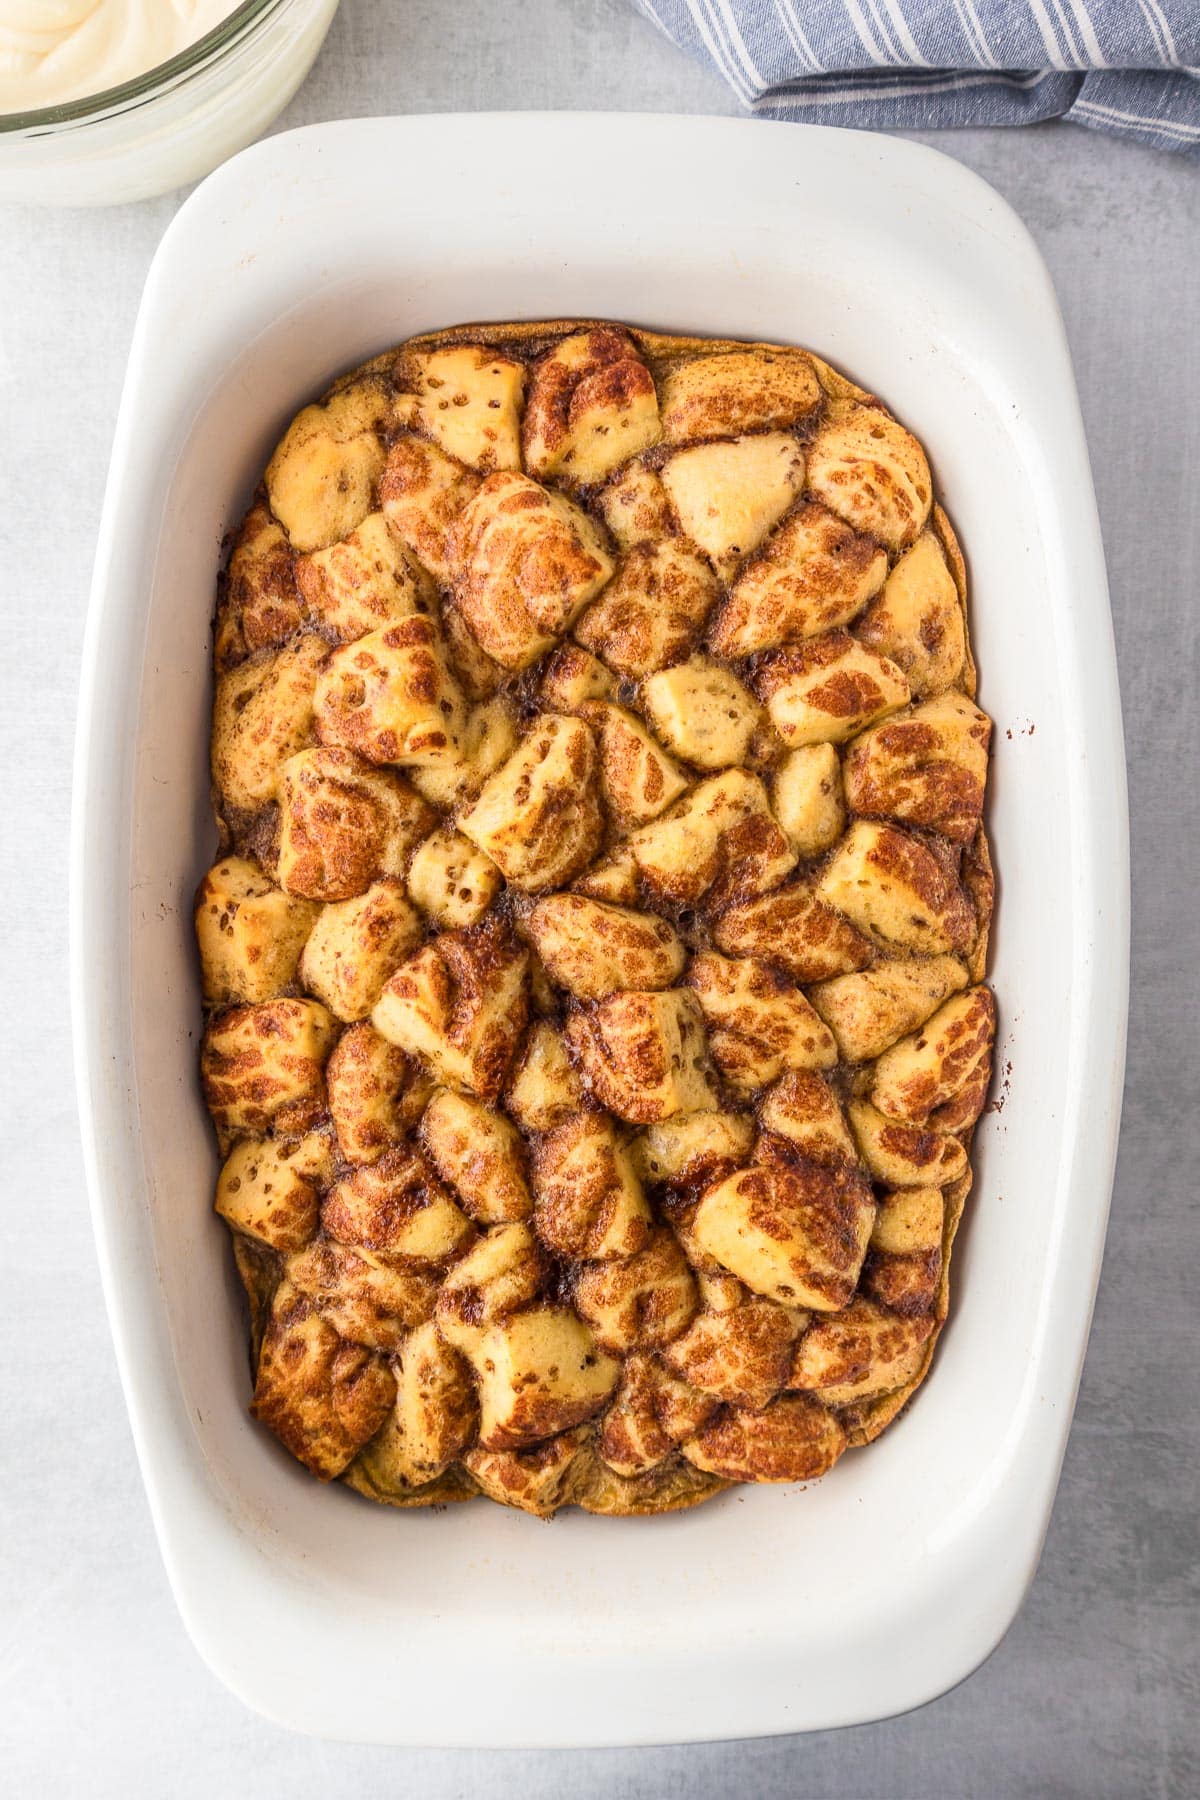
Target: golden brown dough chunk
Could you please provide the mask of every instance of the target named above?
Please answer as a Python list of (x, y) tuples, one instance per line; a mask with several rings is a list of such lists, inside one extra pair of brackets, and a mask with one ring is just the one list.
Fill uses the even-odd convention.
[(704, 1016), (711, 1054), (726, 1082), (738, 1093), (751, 1094), (776, 1079), (785, 1069), (830, 1068), (838, 1061), (834, 1038), (793, 982), (765, 961), (754, 959), (729, 959), (710, 951), (693, 956), (686, 980), (697, 998)]
[(408, 1334), (392, 1364), (397, 1389), (394, 1407), (371, 1448), (373, 1459), (385, 1459), (392, 1481), (415, 1486), (435, 1479), (470, 1446), (477, 1428), (478, 1408), (469, 1369), (462, 1356), (442, 1340), (432, 1321), (425, 1322)]
[(578, 1271), (572, 1294), (577, 1311), (590, 1323), (602, 1348), (621, 1355), (635, 1346), (650, 1348), (669, 1344), (686, 1329), (699, 1304), (695, 1279), (676, 1238), (666, 1226), (655, 1225), (641, 1248), (625, 1257), (591, 1262)]
[(973, 1062), (967, 1074), (952, 1096), (933, 1110), (930, 1114), (927, 1123), (939, 1130), (950, 1133), (962, 1133), (974, 1125), (983, 1110), (991, 1083), (995, 1025), (993, 1020), (992, 1038)]
[(711, 651), (736, 658), (798, 642), (851, 621), (884, 584), (888, 566), (885, 551), (823, 506), (809, 500), (796, 508), (763, 545), (762, 550), (744, 569), (714, 618), (707, 638)]
[(328, 1480), (339, 1474), (382, 1423), (395, 1398), (395, 1378), (379, 1358), (359, 1346), (343, 1342), (332, 1327), (314, 1310), (310, 1301), (285, 1283), (277, 1293), (259, 1364), (252, 1411), (318, 1479)]
[(445, 812), (460, 808), (479, 792), (485, 782), (514, 752), (518, 744), (519, 728), (516, 710), (509, 695), (500, 694), (469, 711), (465, 726), (452, 752), (437, 761), (408, 767), (407, 774), (413, 785), (430, 804)]
[(843, 630), (808, 639), (803, 645), (766, 653), (757, 666), (755, 687), (781, 740), (790, 747), (848, 740), (866, 725), (906, 704), (909, 694), (907, 683), (897, 666), (867, 650)]
[(847, 1113), (863, 1160), (875, 1180), (893, 1187), (943, 1186), (961, 1177), (967, 1166), (966, 1151), (956, 1137), (909, 1122), (892, 1119), (863, 1099), (851, 1099), (847, 1105)]
[(579, 711), (591, 730), (598, 746), (601, 792), (605, 806), (618, 829), (626, 832), (655, 818), (686, 791), (689, 780), (677, 763), (669, 756), (636, 714), (624, 707), (607, 702), (586, 701)]
[(940, 1188), (906, 1188), (885, 1196), (877, 1213), (864, 1270), (863, 1291), (892, 1310), (908, 1317), (927, 1313), (935, 1304), (942, 1268), (945, 1206)]
[(835, 747), (827, 742), (797, 748), (784, 758), (775, 773), (771, 793), (772, 810), (794, 849), (800, 857), (816, 857), (836, 843), (845, 829), (846, 811), (841, 766)]
[(665, 1365), (695, 1388), (722, 1402), (761, 1409), (783, 1388), (789, 1373), (798, 1326), (785, 1308), (768, 1300), (752, 1298), (724, 1313), (704, 1312), (662, 1352)]
[(573, 884), (573, 890), (607, 903), (633, 905), (639, 899), (639, 873), (636, 862), (627, 845), (617, 844), (610, 855), (597, 860)]
[(333, 1163), (332, 1145), (326, 1135), (313, 1133), (289, 1145), (271, 1141), (244, 1140), (233, 1148), (218, 1177), (215, 1208), (231, 1227), (285, 1254), (304, 1248), (317, 1230), (320, 1188), (330, 1179)]
[(587, 727), (573, 717), (546, 715), (537, 721), (516, 750), (488, 780), (458, 822), (460, 831), (494, 862), (510, 884), (530, 894), (565, 884), (586, 865), (600, 844), (601, 828), (596, 747)]
[(204, 998), (208, 1004), (251, 1003), (272, 999), (295, 981), (301, 953), (318, 912), (317, 906), (281, 892), (249, 859), (230, 855), (215, 865), (205, 877), (195, 898), (194, 917), (203, 975)]
[(914, 699), (943, 693), (961, 679), (966, 659), (966, 633), (962, 604), (941, 547), (932, 530), (925, 530), (895, 564), (880, 593), (871, 602), (855, 626), (855, 634), (874, 651), (889, 658), (906, 673)]
[(312, 739), (314, 728), (314, 689), (328, 648), (323, 639), (307, 635), (274, 656), (243, 663), (218, 678), (213, 712), (212, 777), (225, 805), (248, 813), (261, 807), (276, 797), (283, 764)]
[(649, 1125), (634, 1143), (634, 1158), (644, 1181), (652, 1183), (681, 1182), (700, 1188), (747, 1161), (754, 1135), (754, 1121), (749, 1115), (715, 1110), (700, 1110)]
[(490, 1101), (497, 1099), (526, 1022), (528, 953), (499, 920), (489, 919), (463, 931), (443, 933), (400, 966), (386, 984), (371, 1018), (376, 1030), (409, 1054), (421, 1060), (443, 1084)]
[(730, 670), (706, 657), (695, 657), (649, 676), (641, 685), (641, 704), (657, 734), (677, 757), (707, 772), (743, 763), (762, 720), (761, 710), (751, 691)]
[(457, 519), (448, 544), (455, 605), (472, 634), (486, 652), (508, 670), (522, 670), (548, 650), (612, 576), (613, 563), (600, 528), (577, 505), (521, 474), (500, 472), (488, 477)]
[(873, 958), (872, 944), (846, 917), (824, 902), (806, 885), (792, 885), (767, 895), (731, 906), (715, 922), (713, 936), (718, 948), (730, 954), (760, 957), (783, 968), (799, 983), (813, 982), (865, 967)]
[(989, 989), (979, 985), (946, 1001), (914, 1034), (893, 1045), (877, 1061), (871, 1095), (875, 1106), (890, 1117), (922, 1123), (938, 1108), (947, 1104), (973, 1079), (981, 1064), (988, 1060), (995, 1031), (995, 1002)]
[(300, 963), (302, 984), (345, 1023), (367, 1018), (391, 972), (421, 941), (425, 933), (419, 916), (406, 899), (403, 884), (392, 877), (373, 884), (360, 896), (323, 907), (309, 935)]
[(490, 1451), (477, 1447), (463, 1456), (464, 1465), (482, 1492), (493, 1501), (526, 1511), (538, 1517), (549, 1517), (563, 1502), (574, 1466), (583, 1448), (587, 1433), (581, 1430), (566, 1433), (523, 1451)]
[(846, 1448), (846, 1434), (837, 1419), (820, 1405), (800, 1394), (782, 1395), (761, 1411), (739, 1408), (723, 1412), (681, 1448), (692, 1465), (734, 1481), (781, 1482), (814, 1480), (828, 1472)]
[(606, 326), (564, 338), (534, 365), (523, 427), (525, 467), (540, 478), (556, 475), (573, 484), (588, 485), (604, 480), (615, 468), (659, 440), (661, 429), (654, 381), (626, 332)]
[(348, 536), (371, 511), (376, 486), (383, 471), (385, 457), (380, 431), (387, 421), (390, 401), (385, 384), (377, 377), (367, 377), (336, 392), (321, 404), (307, 406), (296, 416), (267, 467), (265, 480), (272, 511), (284, 526), (294, 550), (311, 553)]
[(894, 419), (877, 407), (849, 407), (830, 417), (809, 448), (808, 485), (833, 512), (895, 551), (913, 542), (926, 522), (932, 506), (932, 482), (928, 463), (920, 444)]
[(655, 542), (678, 535), (676, 523), (665, 488), (658, 474), (638, 460), (629, 464), (613, 478), (598, 496), (597, 506), (612, 536), (623, 549), (631, 549), (640, 544)]
[(352, 1165), (375, 1162), (388, 1149), (396, 1146), (418, 1121), (433, 1090), (432, 1080), (418, 1063), (378, 1034), (368, 1022), (351, 1026), (339, 1038), (326, 1068), (330, 1112), (342, 1156)]
[(567, 1025), (567, 1039), (596, 1098), (619, 1118), (636, 1123), (647, 1123), (715, 1105), (715, 1093), (701, 1012), (694, 996), (686, 989), (652, 993), (622, 992), (572, 1014)]
[(631, 834), (626, 845), (649, 892), (660, 901), (688, 904), (705, 897), (708, 905), (717, 908), (777, 886), (795, 865), (795, 855), (771, 812), (765, 787), (757, 777), (736, 768), (698, 783), (661, 817)]
[(516, 1127), (501, 1113), (469, 1097), (442, 1089), (432, 1098), (421, 1121), (420, 1134), (425, 1151), (443, 1181), (454, 1190), (467, 1213), (480, 1225), (500, 1224), (528, 1217), (533, 1205), (526, 1177), (524, 1143)]
[(539, 688), (539, 697), (543, 709), (549, 712), (569, 713), (581, 709), (587, 702), (608, 700), (615, 692), (617, 684), (612, 672), (596, 657), (575, 643), (567, 642), (560, 645), (546, 661)]
[(973, 909), (950, 865), (915, 835), (891, 826), (856, 820), (832, 856), (817, 885), (820, 896), (886, 948), (938, 955), (970, 949), (978, 930)]
[[(475, 705), (492, 700), (498, 695), (508, 678), (508, 672), (484, 650), (471, 633), (462, 617), (453, 606), (445, 605), (441, 609), (440, 620), (450, 668), (467, 699)], [(472, 713), (468, 721), (468, 731), (479, 714)]]
[(681, 544), (668, 540), (655, 543), (639, 543), (625, 553), (603, 595), (576, 622), (574, 634), (578, 641), (623, 677), (638, 678), (663, 668), (691, 651), (699, 641), (707, 618), (720, 592), (709, 566)]
[(655, 1411), (662, 1429), (673, 1443), (682, 1443), (685, 1438), (695, 1435), (717, 1410), (710, 1397), (701, 1393), (665, 1367), (660, 1360), (655, 1370)]
[(833, 1033), (843, 1060), (862, 1063), (876, 1058), (893, 1043), (926, 1020), (951, 995), (967, 985), (967, 971), (955, 957), (946, 956), (877, 960), (870, 969), (825, 980), (811, 989), (809, 999)]
[(379, 1254), (364, 1247), (344, 1245), (327, 1236), (320, 1236), (303, 1251), (286, 1259), (285, 1280), (319, 1307), (322, 1316), (345, 1340), (391, 1355), (399, 1349), (408, 1330), (432, 1318), (438, 1291), (436, 1266)]
[(657, 915), (599, 903), (579, 894), (562, 893), (540, 900), (529, 916), (528, 930), (552, 981), (581, 1000), (601, 999), (619, 989), (651, 990), (670, 987), (683, 972), (685, 949), (673, 928)]
[(265, 1135), (281, 1112), (303, 1116), (305, 1127), (321, 1112), (324, 1095), (323, 1069), (337, 1030), (327, 1009), (312, 1000), (281, 998), (257, 1005), (233, 1008), (214, 1017), (203, 1036), (201, 1071), (206, 1101), (219, 1133), (227, 1140), (242, 1135)]
[(515, 1222), (490, 1228), (450, 1270), (438, 1294), (435, 1314), (439, 1330), (447, 1341), (476, 1361), (486, 1330), (536, 1301), (550, 1282), (551, 1263), (526, 1223)]
[(858, 1152), (841, 1107), (830, 1085), (815, 1070), (792, 1070), (783, 1075), (765, 1094), (759, 1105), (759, 1120), (765, 1135), (763, 1142), (769, 1146), (774, 1138), (785, 1138), (811, 1162), (830, 1167), (857, 1162)]
[(449, 830), (435, 833), (416, 848), (408, 873), (408, 892), (416, 904), (433, 923), (444, 928), (464, 927), (478, 922), (488, 910), (503, 886), (502, 878), (494, 863), (459, 833)]
[(906, 715), (869, 730), (848, 747), (845, 765), (845, 789), (851, 810), (859, 815), (888, 817), (935, 830), (958, 842), (969, 843), (978, 829), (984, 801), (991, 722), (964, 694), (948, 693), (923, 703)]
[(767, 348), (760, 350), (735, 350), (679, 362), (660, 380), (663, 436), (668, 443), (724, 438), (750, 431), (788, 427), (801, 423), (821, 403), (822, 391), (811, 363), (803, 354)]
[(387, 1152), (371, 1166), (357, 1168), (333, 1186), (321, 1206), (321, 1222), (328, 1236), (353, 1248), (421, 1262), (443, 1262), (472, 1238), (470, 1223), (435, 1176), (425, 1158), (407, 1144)]
[(627, 1147), (623, 1145), (611, 1120), (601, 1113), (582, 1111), (538, 1140), (532, 1148), (532, 1181), (535, 1198), (533, 1224), (539, 1238), (551, 1250), (569, 1259), (626, 1257), (641, 1249), (648, 1239), (651, 1215)]
[(395, 362), (394, 377), (405, 394), (414, 396), (415, 404), (401, 400), (398, 407), (421, 432), (433, 439), (444, 452), (478, 472), (520, 469), (520, 420), (525, 381), (525, 364), (482, 345), (463, 344), (445, 347), (429, 353), (402, 352)]
[(841, 1406), (876, 1397), (905, 1385), (919, 1371), (935, 1323), (932, 1317), (903, 1318), (866, 1299), (858, 1298), (840, 1314), (816, 1321), (797, 1344), (788, 1386), (810, 1392), (827, 1405)]
[(369, 514), (347, 538), (297, 560), (295, 576), (309, 618), (344, 644), (391, 625), (415, 613), (431, 611), (434, 601), (433, 589), (424, 571), (405, 551), (390, 530), (382, 510)]
[(584, 1098), (582, 1084), (569, 1057), (562, 1033), (547, 1021), (541, 1020), (532, 1025), (517, 1057), (504, 1094), (505, 1106), (524, 1132), (548, 1131), (560, 1124), (580, 1107)]
[(396, 624), (333, 651), (318, 680), (314, 697), (318, 735), (323, 743), (353, 750), (370, 762), (436, 768), (458, 760), (466, 719), (465, 701), (448, 668), (438, 628), (426, 615), (414, 614)]
[(624, 1362), (621, 1381), (601, 1425), (597, 1449), (605, 1464), (619, 1475), (634, 1476), (660, 1465), (684, 1438), (694, 1436), (716, 1412), (719, 1402), (693, 1388), (664, 1368), (652, 1355), (633, 1351)]
[(449, 581), (452, 568), (448, 544), (449, 531), (481, 483), (478, 475), (436, 447), (415, 437), (400, 437), (391, 447), (380, 486), (381, 509), (392, 534), (439, 583)]
[(685, 534), (709, 556), (719, 574), (728, 579), (746, 557), (752, 553), (801, 492), (804, 476), (804, 451), (795, 437), (783, 432), (764, 432), (701, 445), (677, 453), (664, 464), (661, 479)]
[(320, 901), (340, 901), (364, 893), (376, 879), (402, 874), (413, 846), (433, 827), (435, 814), (403, 778), (389, 771), (372, 769), (351, 751), (335, 749), (303, 751), (285, 764), (280, 775), (278, 879), (285, 892)]
[(241, 526), (228, 567), (227, 617), (236, 623), (245, 651), (252, 653), (281, 646), (298, 631), (301, 621), (300, 593), (297, 588), (298, 568), (286, 535), (265, 504), (258, 502), (251, 508)]
[(876, 1210), (870, 1185), (859, 1171), (849, 1166), (829, 1168), (810, 1162), (784, 1138), (772, 1142), (770, 1162), (758, 1162), (707, 1189), (690, 1224), (699, 1246), (756, 1293), (792, 1305), (830, 1311), (845, 1306), (854, 1295)]
[(511, 1315), (485, 1329), (476, 1349), (467, 1351), (475, 1370), (480, 1407), (479, 1445), (484, 1449), (518, 1449), (571, 1429), (598, 1413), (618, 1382), (620, 1363), (600, 1350), (590, 1329), (571, 1309), (546, 1303)]

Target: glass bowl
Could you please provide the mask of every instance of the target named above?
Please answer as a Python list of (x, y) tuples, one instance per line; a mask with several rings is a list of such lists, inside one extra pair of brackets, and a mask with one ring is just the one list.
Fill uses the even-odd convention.
[(223, 22), (176, 56), (119, 86), (61, 105), (20, 113), (0, 114), (0, 199), (52, 205), (108, 204), (149, 197), (194, 181), (262, 134), (291, 99), (310, 70), (336, 12), (338, 0), (243, 0)]

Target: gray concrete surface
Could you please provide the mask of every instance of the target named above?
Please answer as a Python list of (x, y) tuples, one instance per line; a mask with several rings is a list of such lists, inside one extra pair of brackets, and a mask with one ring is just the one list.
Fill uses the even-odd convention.
[[(1200, 168), (1066, 127), (1025, 134), (967, 133), (929, 138), (995, 183), (1031, 225), (1059, 286), (1082, 392), (1111, 572), (1131, 774), (1135, 940), (1125, 1121), (1107, 1257), (1080, 1403), (1041, 1570), (1018, 1622), (988, 1664), (956, 1691), (913, 1716), (837, 1734), (695, 1748), (577, 1754), (403, 1754), (309, 1743), (264, 1724), (219, 1687), (191, 1650), (167, 1590), (135, 1464), (100, 1299), (80, 1170), (69, 1065), (64, 936), (66, 844), (74, 702), (89, 566), (123, 364), (145, 269), (174, 201), (72, 216), (0, 209), (0, 785), (5, 813), (0, 885), (4, 979), (0, 1354), (0, 1785), (16, 1796), (177, 1796), (182, 1800), (290, 1794), (464, 1796), (783, 1796), (1139, 1799), (1200, 1794), (1197, 1477), (1200, 1401), (1193, 1372), (1200, 1240), (1196, 982), (1200, 869), (1198, 489), (1200, 485)], [(432, 0), (346, 0), (316, 71), (282, 124), (389, 110), (582, 107), (733, 112), (724, 88), (681, 58), (620, 0), (481, 0), (457, 9)]]

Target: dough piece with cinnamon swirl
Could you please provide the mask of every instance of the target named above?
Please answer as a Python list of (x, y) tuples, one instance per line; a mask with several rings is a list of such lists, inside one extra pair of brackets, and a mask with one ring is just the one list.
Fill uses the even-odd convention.
[(802, 348), (660, 335), (606, 320), (455, 328), (408, 341), (304, 404), (266, 467), (219, 589), (211, 766), (220, 845), (195, 902), (206, 1014), (200, 1071), (223, 1157), (214, 1197), (251, 1305), (252, 1412), (314, 1476), (397, 1508), (484, 1498), (543, 1517), (568, 1504), (611, 1518), (691, 1507), (738, 1483), (812, 1481), (892, 1422), (925, 1376), (947, 1316), (951, 1249), (971, 1182), (971, 1137), (988, 1092), (997, 1014), (984, 975), (993, 888), (983, 817), (992, 725), (976, 700), (963, 563), (922, 445), (881, 403)]

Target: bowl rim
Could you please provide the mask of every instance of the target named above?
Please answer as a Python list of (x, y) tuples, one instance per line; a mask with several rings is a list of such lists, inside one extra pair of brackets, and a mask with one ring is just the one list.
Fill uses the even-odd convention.
[[(955, 1648), (906, 1672), (889, 1697), (805, 1720), (804, 1730), (877, 1718), (926, 1702), (966, 1677), (992, 1652), (1013, 1620), (1034, 1574), (1061, 1466), (1099, 1273), (1119, 1125), (1128, 975), (1128, 829), (1120, 704), (1101, 538), (1065, 333), (1046, 266), (1019, 217), (985, 182), (939, 151), (906, 141), (829, 128), (737, 119), (608, 114), (482, 114), (342, 121), (301, 128), (246, 150), (202, 183), (168, 227), (150, 270), (134, 337), (104, 503), (83, 656), (76, 748), (71, 855), (71, 997), (84, 1160), (104, 1290), (136, 1445), (164, 1560), (184, 1621), (208, 1666), (245, 1701), (277, 1722), (318, 1735), (410, 1744), (564, 1745), (668, 1742), (796, 1730), (796, 1719), (749, 1703), (732, 1731), (714, 1683), (692, 1709), (686, 1732), (640, 1725), (631, 1733), (614, 1720), (581, 1729), (549, 1722), (534, 1729), (471, 1731), (448, 1740), (416, 1719), (397, 1734), (397, 1720), (360, 1724), (281, 1697), (262, 1673), (234, 1655), (207, 1593), (202, 1523), (173, 1511), (172, 1474), (154, 1430), (174, 1426), (164, 1395), (164, 1370), (146, 1364), (144, 1352), (170, 1340), (129, 1301), (119, 1253), (132, 1224), (110, 1129), (118, 1112), (136, 1129), (136, 1102), (112, 1053), (112, 984), (97, 976), (96, 957), (109, 949), (87, 815), (96, 795), (111, 809), (121, 782), (97, 763), (102, 743), (129, 754), (103, 688), (105, 635), (131, 610), (128, 595), (112, 578), (135, 426), (169, 271), (187, 267), (192, 239), (224, 225), (236, 199), (251, 185), (278, 217), (308, 172), (332, 186), (334, 154), (375, 154), (386, 139), (403, 139), (410, 156), (423, 138), (429, 159), (451, 138), (475, 130), (532, 183), (550, 133), (601, 146), (612, 129), (712, 147), (794, 145), (799, 155), (831, 156), (903, 189), (908, 206), (924, 190), (1013, 258), (1038, 316), (1040, 349), (1058, 371), (1048, 459), (1070, 485), (1073, 587), (1087, 618), (1063, 615), (1081, 666), (1076, 683), (1081, 722), (1092, 726), (1082, 780), (1089, 802), (1086, 871), (1098, 893), (1102, 874), (1108, 901), (1092, 921), (1094, 955), (1080, 1004), (1090, 1029), (1084, 1051), (1092, 1082), (1090, 1136), (1078, 1135), (1080, 1094), (1060, 1142), (1074, 1142), (1069, 1175), (1073, 1209), (1090, 1208), (1076, 1228), (1076, 1285), (1059, 1332), (1064, 1359), (1056, 1377), (1063, 1399), (1023, 1512), (1023, 1534), (989, 1604), (964, 1625)], [(607, 1693), (634, 1705), (638, 1688), (628, 1669), (610, 1655), (602, 1664)], [(209, 1483), (207, 1528), (233, 1529), (220, 1495)], [(709, 1669), (704, 1647), (695, 1647), (695, 1667)]]
[(173, 56), (124, 81), (88, 95), (53, 105), (0, 114), (0, 138), (21, 133), (46, 134), (58, 126), (81, 126), (135, 109), (178, 87), (242, 40), (262, 17), (290, 4), (290, 0), (240, 0), (230, 13), (199, 38)]

